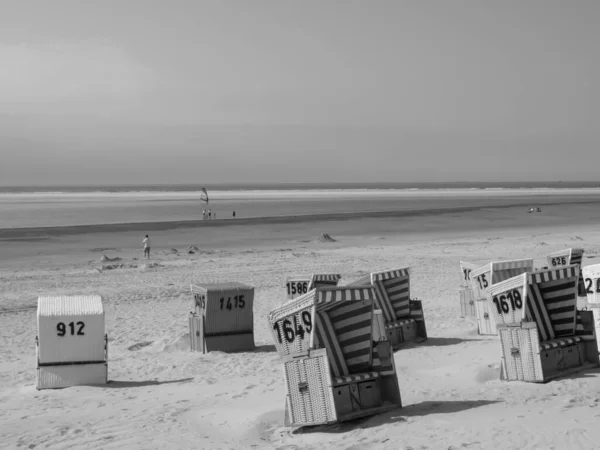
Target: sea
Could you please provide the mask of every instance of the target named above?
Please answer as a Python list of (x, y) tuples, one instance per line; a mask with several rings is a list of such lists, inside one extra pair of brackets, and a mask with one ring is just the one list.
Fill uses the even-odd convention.
[[(454, 183), (380, 183), (358, 184), (349, 183), (297, 184), (220, 184), (65, 186), (0, 186), (0, 229), (63, 227), (83, 225), (171, 222), (203, 220), (203, 211), (211, 210), (211, 218), (218, 220), (230, 220), (284, 216), (305, 216), (327, 214), (375, 213), (401, 211), (411, 212), (470, 207), (522, 206), (528, 208), (542, 205), (579, 202), (600, 203), (600, 182), (492, 182), (480, 183), (458, 182)], [(204, 201), (203, 189), (207, 192), (208, 202)]]

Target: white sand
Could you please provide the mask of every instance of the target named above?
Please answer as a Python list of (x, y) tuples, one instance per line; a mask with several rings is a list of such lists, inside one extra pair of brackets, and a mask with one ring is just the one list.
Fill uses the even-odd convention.
[[(400, 236), (365, 236), (361, 239), (345, 239), (329, 231), (338, 243), (292, 243), (288, 241), (255, 250), (230, 248), (210, 254), (188, 255), (178, 246), (180, 255), (155, 254), (153, 260), (161, 265), (151, 269), (136, 268), (99, 271), (101, 252), (87, 255), (93, 263), (73, 257), (17, 270), (3, 269), (0, 273), (1, 307), (27, 309), (0, 314), (0, 448), (181, 449), (201, 448), (430, 449), (600, 449), (600, 431), (596, 420), (600, 413), (600, 371), (588, 372), (542, 385), (499, 381), (499, 338), (478, 336), (475, 319), (460, 319), (458, 299), (459, 259), (475, 262), (499, 258), (535, 257), (538, 266), (547, 253), (569, 246), (583, 246), (586, 250), (585, 265), (599, 261), (591, 258), (600, 253), (600, 231), (588, 226), (531, 231), (483, 232), (467, 237), (425, 234), (407, 239)], [(404, 408), (359, 421), (295, 432), (283, 428), (284, 384), (281, 362), (272, 345), (266, 319), (268, 311), (285, 299), (284, 279), (286, 275), (316, 271), (339, 271), (347, 278), (360, 272), (406, 265), (412, 266), (412, 295), (423, 300), (429, 339), (425, 344), (410, 346), (395, 353)], [(35, 374), (36, 296), (41, 295), (86, 293), (104, 295), (109, 338), (109, 384), (104, 386), (35, 391)], [(188, 287), (190, 281), (241, 281), (255, 286), (255, 352), (235, 354), (212, 353), (204, 355), (190, 352), (187, 337), (187, 315), (192, 305)], [(143, 264), (129, 251), (104, 251), (110, 257), (120, 256), (123, 264)], [(133, 345), (147, 343), (144, 347), (129, 350)]]

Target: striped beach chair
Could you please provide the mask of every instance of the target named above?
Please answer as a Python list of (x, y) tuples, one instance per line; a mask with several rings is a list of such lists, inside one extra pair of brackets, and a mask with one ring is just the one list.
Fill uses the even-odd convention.
[[(549, 254), (547, 257), (547, 268), (554, 268), (569, 265), (577, 265), (581, 270), (584, 250), (583, 248), (568, 248)], [(585, 289), (582, 276), (580, 278), (578, 285), (578, 295), (582, 297), (586, 297), (586, 289)]]
[(600, 365), (597, 343), (592, 312), (585, 310), (577, 311), (577, 289), (579, 277), (579, 267), (575, 264), (552, 269), (545, 269), (520, 275), (493, 285), (488, 290), (488, 303), (498, 325), (502, 351), (502, 379), (537, 382), (546, 382), (555, 378)]
[(300, 426), (326, 424), (375, 414), (401, 406), (400, 392), (390, 343), (381, 332), (381, 314), (374, 314), (376, 294), (373, 286), (355, 287), (318, 287), (299, 297), (283, 304), (269, 314), (268, 319), (275, 347), (284, 360), (284, 372), (286, 389), (285, 426)]
[(480, 335), (498, 335), (497, 324), (495, 320), (495, 315), (490, 311), (489, 304), (487, 300), (487, 289), (495, 284), (524, 273), (531, 272), (535, 269), (533, 259), (521, 259), (517, 260), (497, 261), (488, 263), (471, 271), (471, 285), (474, 294), (476, 311), (478, 322), (478, 331)]
[(318, 287), (328, 287), (337, 286), (341, 276), (340, 274), (313, 274), (311, 275), (300, 275), (290, 276), (286, 278), (287, 299), (290, 300), (305, 294), (311, 290)]
[(421, 342), (427, 339), (427, 335), (422, 304), (420, 300), (410, 298), (410, 267), (404, 267), (377, 272), (373, 272), (347, 284), (347, 286), (374, 286), (376, 294), (376, 307), (382, 311), (387, 337), (391, 343), (393, 349), (397, 349), (405, 342), (417, 341)]
[(475, 305), (475, 298), (473, 290), (470, 283), (471, 274), (472, 270), (478, 268), (478, 265), (460, 260), (461, 276), (461, 283), (459, 291), (459, 298), (461, 314), (460, 317), (477, 317)]

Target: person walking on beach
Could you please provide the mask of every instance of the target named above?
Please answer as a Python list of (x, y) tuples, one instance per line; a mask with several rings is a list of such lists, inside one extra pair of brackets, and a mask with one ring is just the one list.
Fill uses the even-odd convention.
[(233, 217), (235, 220), (236, 215), (235, 211), (233, 211)]
[(211, 209), (209, 209), (208, 212), (208, 217), (210, 221), (211, 218)]
[(207, 219), (206, 218), (206, 210), (203, 210), (202, 213), (203, 220)]
[(151, 241), (148, 235), (146, 235), (144, 241), (143, 239), (144, 249), (144, 255), (148, 260), (150, 257)]

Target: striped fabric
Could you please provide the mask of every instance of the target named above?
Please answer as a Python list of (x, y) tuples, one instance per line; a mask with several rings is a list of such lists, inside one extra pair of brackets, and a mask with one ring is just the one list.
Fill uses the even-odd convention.
[(363, 372), (367, 370), (371, 366), (372, 350), (372, 325), (373, 305), (373, 301), (348, 301), (340, 304), (326, 311), (336, 335), (341, 352), (338, 356), (344, 359), (349, 374)]
[(409, 276), (407, 275), (381, 281), (381, 282), (397, 319), (408, 316), (410, 313), (410, 308), (409, 304), (410, 300), (410, 289)]
[(379, 372), (367, 372), (362, 374), (351, 375), (340, 377), (334, 377), (333, 382), (334, 386), (350, 383), (375, 379), (379, 377)]
[(556, 339), (540, 343), (540, 350), (549, 350), (555, 348), (562, 348), (573, 345), (581, 341), (581, 338), (577, 337), (568, 337), (570, 338)]
[(533, 259), (527, 259), (525, 260), (503, 261), (492, 263), (491, 284), (495, 284), (533, 270)]
[(334, 377), (344, 376), (349, 374), (348, 368), (345, 361), (344, 357), (336, 336), (335, 331), (327, 314), (323, 311), (315, 313), (316, 328), (315, 326), (315, 348), (326, 348), (330, 365), (331, 371)]
[(327, 306), (331, 303), (360, 300), (375, 300), (375, 292), (372, 287), (347, 287), (345, 288), (318, 288), (316, 294), (315, 303), (317, 304), (317, 308), (322, 308)]
[[(570, 259), (569, 264), (578, 266), (581, 272), (581, 267), (584, 249), (580, 248), (571, 248), (571, 255)], [(578, 285), (578, 295), (583, 297), (587, 296), (584, 279), (580, 274)]]
[(409, 277), (410, 273), (410, 269), (407, 267), (404, 268), (396, 269), (374, 273), (371, 276), (372, 281), (379, 281), (390, 280), (396, 278)]
[(575, 335), (577, 297), (576, 284), (578, 269), (574, 266), (567, 266), (563, 268), (541, 271), (530, 274), (528, 278), (529, 292), (525, 315), (537, 324), (540, 340), (543, 341)]
[(310, 281), (308, 288), (309, 292), (312, 289), (320, 287), (327, 287), (336, 286), (341, 278), (341, 274), (313, 274)]

